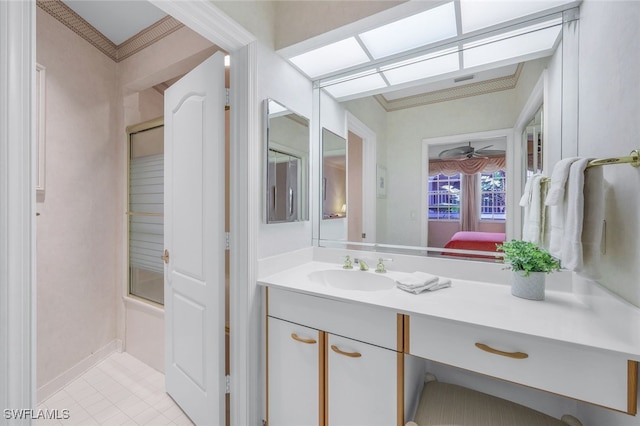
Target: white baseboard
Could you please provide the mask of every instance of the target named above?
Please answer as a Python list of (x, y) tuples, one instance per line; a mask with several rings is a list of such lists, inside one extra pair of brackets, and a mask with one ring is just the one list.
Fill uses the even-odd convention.
[(85, 372), (109, 356), (112, 352), (122, 352), (123, 345), (122, 340), (114, 339), (106, 345), (93, 353), (69, 369), (62, 373), (52, 380), (37, 389), (37, 403), (39, 404), (79, 377)]

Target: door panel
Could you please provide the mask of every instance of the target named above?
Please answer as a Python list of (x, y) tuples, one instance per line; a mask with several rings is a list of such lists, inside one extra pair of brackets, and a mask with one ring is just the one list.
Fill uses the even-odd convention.
[(332, 426), (383, 426), (396, 425), (398, 420), (397, 409), (397, 372), (396, 367), (397, 353), (393, 351), (350, 339), (329, 334), (327, 348), (327, 385), (328, 424)]
[(219, 51), (165, 91), (165, 245), (169, 253), (165, 274), (165, 382), (167, 391), (193, 421), (199, 425), (224, 425), (224, 305), (224, 190), (225, 186), (224, 139), (224, 55)]

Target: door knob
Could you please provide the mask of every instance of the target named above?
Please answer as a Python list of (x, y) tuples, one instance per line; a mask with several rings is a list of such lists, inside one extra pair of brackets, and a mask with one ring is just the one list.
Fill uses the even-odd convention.
[(170, 255), (168, 249), (165, 249), (164, 251), (164, 255), (160, 256), (163, 260), (165, 264), (168, 264), (170, 259)]

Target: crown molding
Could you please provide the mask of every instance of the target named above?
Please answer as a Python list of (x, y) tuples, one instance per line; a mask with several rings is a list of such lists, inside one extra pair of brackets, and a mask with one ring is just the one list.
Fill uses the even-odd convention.
[(142, 50), (184, 26), (181, 22), (170, 16), (167, 16), (136, 34), (119, 45), (116, 45), (69, 7), (60, 0), (37, 0), (37, 6), (60, 22), (86, 41), (91, 44), (114, 61), (119, 62)]
[(374, 97), (387, 112), (453, 100), (512, 89), (516, 87), (518, 81), (523, 68), (523, 63), (519, 63), (514, 73), (511, 75), (459, 86), (393, 100), (388, 100), (382, 95), (375, 95)]

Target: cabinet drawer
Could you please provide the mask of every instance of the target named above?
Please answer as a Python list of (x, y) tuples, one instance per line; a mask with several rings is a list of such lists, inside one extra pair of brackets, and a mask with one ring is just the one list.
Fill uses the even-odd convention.
[(268, 288), (268, 316), (278, 318), (342, 336), (369, 343), (393, 350), (398, 350), (398, 321), (396, 312), (379, 308), (368, 307), (363, 305), (332, 300), (274, 288)]
[(582, 346), (457, 322), (418, 316), (410, 316), (409, 351), (413, 355), (510, 381), (626, 412), (635, 410), (627, 398), (630, 389), (634, 401), (638, 391), (628, 387), (628, 361), (619, 355)]

